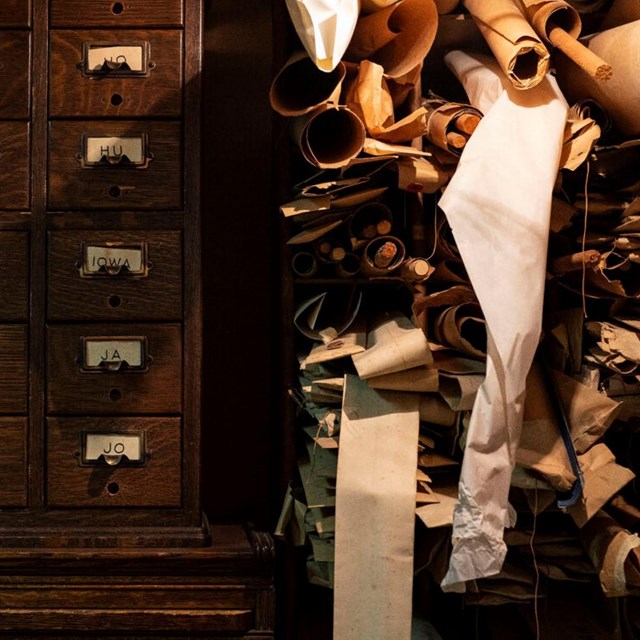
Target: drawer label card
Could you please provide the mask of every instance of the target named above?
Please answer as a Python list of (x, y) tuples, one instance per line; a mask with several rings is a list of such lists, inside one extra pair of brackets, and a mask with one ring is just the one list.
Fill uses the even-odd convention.
[(83, 351), (82, 367), (84, 371), (106, 371), (135, 370), (139, 371), (146, 370), (147, 366), (146, 345), (146, 337), (82, 337)]
[(84, 55), (83, 60), (77, 65), (85, 76), (92, 77), (108, 75), (113, 76), (147, 76), (155, 65), (149, 61), (149, 55), (150, 47), (148, 42), (140, 43), (123, 43), (85, 42), (83, 46)]
[(83, 168), (104, 168), (108, 167), (123, 168), (132, 167), (137, 169), (146, 168), (154, 156), (148, 150), (148, 138), (146, 132), (132, 136), (96, 136), (83, 134), (82, 145), (83, 151), (75, 156)]
[(103, 461), (112, 466), (118, 464), (124, 456), (129, 462), (142, 462), (144, 458), (142, 440), (141, 434), (129, 435), (113, 433), (85, 433), (83, 462), (88, 463), (93, 463)]
[(99, 244), (83, 243), (83, 257), (81, 269), (81, 276), (90, 277), (121, 274), (126, 275), (147, 276), (146, 243), (132, 244), (107, 243)]

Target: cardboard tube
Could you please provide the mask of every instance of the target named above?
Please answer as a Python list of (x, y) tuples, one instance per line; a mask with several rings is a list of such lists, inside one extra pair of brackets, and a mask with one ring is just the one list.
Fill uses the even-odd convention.
[(456, 130), (458, 120), (464, 116), (473, 116), (479, 122), (483, 114), (473, 106), (459, 103), (449, 102), (438, 98), (436, 99), (423, 99), (423, 106), (427, 109), (425, 137), (438, 147), (455, 155), (460, 156), (468, 138), (468, 134)]
[[(351, 218), (349, 223), (350, 235), (357, 239), (371, 239), (378, 235), (388, 235), (392, 228), (392, 214), (390, 209), (384, 204), (375, 202), (371, 202), (363, 205), (356, 210)], [(378, 230), (378, 225), (381, 225), (382, 232)]]
[(527, 89), (536, 86), (544, 77), (548, 69), (550, 56), (548, 51), (536, 33), (512, 0), (464, 0), (464, 5), (472, 16), (500, 66), (516, 89)]
[(330, 72), (322, 72), (305, 52), (296, 52), (289, 59), (273, 80), (270, 88), (269, 97), (272, 108), (283, 116), (301, 116), (328, 102), (339, 103), (341, 86), (346, 74), (345, 65), (341, 62)]
[(397, 3), (369, 15), (360, 16), (344, 58), (356, 62), (367, 59), (383, 66), (386, 74), (390, 77), (395, 78), (406, 74), (417, 67), (423, 60), (429, 51), (436, 35), (438, 23), (438, 13), (433, 0), (399, 0)]
[(601, 256), (600, 252), (594, 249), (560, 257), (553, 260), (550, 265), (550, 271), (556, 276), (564, 274), (568, 272), (580, 270), (585, 266), (595, 266), (600, 262)]
[(360, 270), (360, 257), (354, 253), (348, 252), (335, 266), (335, 272), (338, 277), (343, 278), (348, 278), (356, 276)]
[(630, 136), (640, 134), (640, 111), (638, 107), (640, 100), (640, 75), (638, 71), (637, 61), (640, 57), (640, 20), (593, 35), (586, 43), (591, 51), (609, 63), (613, 70), (613, 75), (605, 84), (597, 81), (565, 55), (558, 55), (555, 61), (558, 82), (564, 94), (570, 102), (576, 102), (585, 98), (596, 100), (609, 114), (614, 125), (623, 135)]
[[(394, 271), (403, 263), (406, 251), (404, 245), (401, 240), (393, 236), (378, 236), (367, 243), (363, 249), (361, 259), (361, 272), (365, 275), (370, 277), (390, 275)], [(392, 245), (394, 249), (393, 253), (389, 250)], [(383, 259), (388, 257), (388, 261)]]
[(433, 273), (434, 269), (425, 258), (407, 258), (400, 266), (399, 273), (400, 277), (407, 281), (420, 282), (424, 281)]
[(292, 271), (299, 277), (311, 277), (317, 273), (317, 261), (315, 256), (309, 252), (299, 252), (294, 254), (291, 260)]
[(577, 40), (582, 28), (581, 20), (578, 13), (573, 7), (563, 0), (519, 0), (522, 5), (526, 16), (538, 34), (548, 42), (558, 48), (592, 76), (600, 80), (605, 80), (611, 77), (612, 70), (609, 65)]
[(365, 128), (358, 116), (346, 107), (326, 104), (320, 107), (309, 114), (292, 119), (292, 134), (294, 139), (299, 146), (305, 159), (314, 166), (323, 169), (344, 167), (362, 151), (366, 136)]

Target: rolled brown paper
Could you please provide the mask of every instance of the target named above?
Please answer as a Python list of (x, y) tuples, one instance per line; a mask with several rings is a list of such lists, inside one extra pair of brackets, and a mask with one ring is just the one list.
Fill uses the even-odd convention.
[(612, 124), (611, 119), (608, 113), (597, 101), (590, 98), (586, 98), (577, 102), (570, 107), (568, 114), (568, 120), (573, 119), (579, 120), (589, 118), (593, 119), (600, 127), (602, 133), (608, 132), (611, 128)]
[[(357, 239), (370, 239), (378, 235), (388, 235), (392, 228), (392, 212), (384, 203), (370, 202), (362, 205), (356, 210), (350, 219), (349, 224), (350, 235)], [(382, 225), (381, 228), (387, 231), (383, 233), (378, 230), (378, 225)]]
[(486, 357), (486, 324), (479, 305), (474, 303), (467, 303), (450, 307), (439, 314), (435, 320), (434, 329), (435, 338), (442, 344), (451, 347), (474, 357), (481, 358)]
[(536, 86), (544, 77), (548, 69), (550, 57), (547, 49), (513, 0), (464, 0), (464, 4), (473, 18), (503, 71), (516, 89), (526, 89)]
[(610, 64), (613, 70), (613, 75), (605, 84), (597, 81), (565, 55), (559, 54), (555, 60), (558, 84), (571, 104), (587, 98), (595, 100), (607, 111), (615, 127), (625, 136), (632, 136), (640, 133), (640, 78), (637, 62), (640, 57), (640, 20), (593, 35), (585, 42), (590, 50)]
[(361, 262), (360, 256), (350, 252), (345, 255), (343, 259), (338, 262), (334, 267), (336, 275), (341, 278), (348, 278), (353, 277), (359, 273)]
[(373, 13), (379, 11), (396, 3), (399, 0), (360, 0), (361, 13), (366, 14)]
[(600, 31), (604, 31), (621, 25), (640, 20), (640, 2), (637, 0), (614, 0), (607, 12), (605, 17), (600, 26)]
[(600, 252), (594, 249), (560, 257), (553, 260), (550, 264), (550, 271), (555, 275), (561, 275), (565, 273), (582, 269), (585, 266), (594, 266), (598, 264), (601, 258)]
[(473, 116), (479, 122), (483, 114), (473, 106), (454, 102), (447, 102), (441, 99), (423, 99), (423, 106), (427, 109), (425, 137), (436, 146), (459, 157), (467, 141), (468, 136), (455, 130), (459, 119), (464, 116)]
[(393, 241), (387, 241), (378, 247), (373, 257), (374, 266), (380, 268), (387, 268), (394, 260), (398, 252), (398, 247)]
[(366, 132), (362, 122), (355, 113), (346, 107), (327, 104), (304, 116), (293, 118), (291, 122), (293, 139), (297, 142), (304, 157), (310, 164), (322, 169), (339, 168), (345, 166), (362, 151), (366, 137)]
[(425, 280), (433, 273), (434, 269), (430, 264), (426, 258), (408, 258), (400, 265), (399, 272), (399, 276), (405, 280), (416, 282), (421, 282)]
[(453, 125), (456, 131), (462, 132), (470, 135), (474, 132), (481, 120), (481, 116), (473, 113), (464, 113), (454, 118)]
[(360, 16), (344, 58), (346, 60), (358, 62), (366, 58), (383, 66), (386, 74), (392, 78), (402, 76), (417, 67), (424, 59), (431, 48), (437, 31), (438, 21), (438, 13), (433, 0), (400, 0), (396, 3), (373, 14)]
[(345, 77), (346, 71), (345, 65), (340, 61), (332, 72), (322, 72), (305, 52), (296, 52), (290, 58), (274, 79), (270, 88), (269, 97), (272, 108), (282, 115), (290, 117), (303, 115), (330, 101), (335, 103), (339, 102), (341, 86)]
[[(392, 236), (379, 236), (369, 241), (363, 248), (361, 258), (361, 272), (366, 276), (370, 277), (390, 275), (394, 271), (401, 265), (405, 258), (406, 251), (403, 243), (399, 238)], [(388, 263), (383, 266), (379, 266), (381, 258), (381, 252), (389, 257)], [(390, 244), (394, 249), (390, 252)], [(378, 264), (376, 264), (376, 257), (378, 257)]]
[(311, 277), (317, 273), (317, 261), (315, 256), (309, 252), (298, 252), (292, 256), (291, 265), (293, 272), (300, 277)]
[(558, 48), (592, 76), (600, 80), (605, 80), (611, 77), (612, 70), (610, 66), (577, 40), (582, 28), (582, 24), (579, 13), (569, 4), (563, 0), (519, 0), (523, 7), (526, 16), (538, 34), (548, 42)]

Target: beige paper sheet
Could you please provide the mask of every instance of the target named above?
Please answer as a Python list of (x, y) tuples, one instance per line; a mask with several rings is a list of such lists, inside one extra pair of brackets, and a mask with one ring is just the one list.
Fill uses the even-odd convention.
[(349, 43), (356, 25), (359, 13), (359, 0), (285, 0), (292, 23), (304, 47), (313, 61), (322, 71), (330, 72), (338, 65)]
[(377, 376), (370, 377), (366, 380), (371, 388), (421, 393), (428, 392), (434, 392), (438, 390), (439, 382), (439, 377), (437, 369), (426, 366), (422, 366), (406, 370)]
[[(516, 89), (530, 89), (542, 81), (548, 69), (550, 55), (543, 43), (524, 17), (514, 0), (464, 0), (464, 6), (467, 8), (492, 51), (502, 70)], [(484, 113), (484, 109), (476, 104), (479, 109)]]
[(416, 456), (419, 426), (417, 395), (375, 391), (355, 376), (346, 377), (338, 468), (336, 507), (334, 618), (334, 640), (411, 640), (411, 626), (416, 477)]
[(368, 334), (366, 351), (353, 355), (352, 359), (359, 376), (363, 379), (392, 373), (431, 364), (433, 359), (424, 333), (419, 329), (405, 316), (397, 312), (385, 314), (376, 320)]
[[(464, 150), (457, 170), (439, 202), (448, 219), (485, 318), (488, 337), (486, 378), (478, 393), (468, 430), (459, 488), (460, 501), (455, 514), (452, 558), (442, 586), (444, 590), (464, 590), (466, 581), (499, 573), (506, 551), (502, 536), (505, 527), (513, 525), (514, 515), (508, 504), (508, 493), (521, 428), (526, 377), (540, 338), (552, 191), (555, 184), (568, 105), (551, 77), (544, 78), (536, 88), (521, 93), (500, 80), (501, 74), (494, 61), (485, 55), (449, 52), (444, 59), (464, 85), (472, 105), (478, 106), (478, 95), (485, 87), (504, 88), (493, 93), (494, 105), (482, 110), (485, 115)], [(492, 98), (485, 96), (483, 102), (490, 103)]]
[(612, 78), (603, 83), (591, 77), (570, 59), (563, 55), (558, 55), (555, 61), (556, 65), (558, 82), (568, 100), (575, 102), (587, 97), (593, 98), (606, 109), (615, 125), (624, 135), (631, 136), (640, 134), (640, 112), (638, 105), (640, 98), (640, 75), (638, 71), (637, 61), (640, 56), (640, 19), (596, 34), (586, 41), (588, 48), (610, 64), (613, 70)]

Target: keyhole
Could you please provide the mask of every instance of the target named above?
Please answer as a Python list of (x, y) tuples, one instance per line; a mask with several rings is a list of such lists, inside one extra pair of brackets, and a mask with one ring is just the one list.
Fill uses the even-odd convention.
[(107, 486), (106, 488), (108, 493), (113, 496), (114, 495), (115, 495), (119, 492), (120, 488), (118, 483), (116, 482), (110, 482)]
[(115, 2), (112, 6), (112, 13), (116, 15), (122, 14), (124, 10), (124, 6), (122, 2)]
[(118, 185), (114, 185), (109, 188), (108, 193), (112, 198), (119, 198), (121, 195), (121, 189)]
[(120, 306), (122, 302), (122, 300), (119, 296), (115, 295), (113, 295), (109, 297), (108, 302), (109, 306), (113, 308), (116, 308)]
[(113, 94), (110, 101), (113, 106), (118, 106), (122, 104), (123, 100), (122, 96), (119, 94)]
[(109, 393), (109, 397), (113, 402), (118, 401), (121, 399), (122, 395), (121, 391), (119, 389), (115, 388), (116, 389), (112, 389)]

